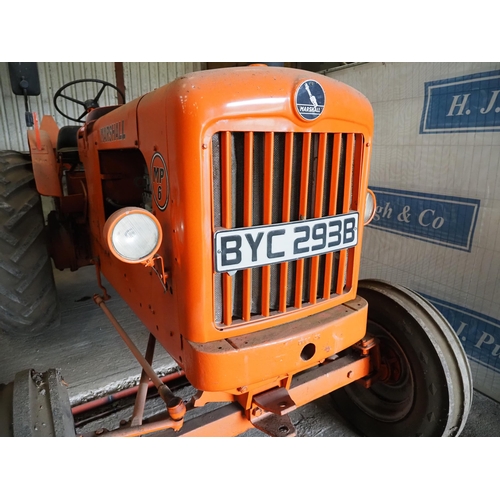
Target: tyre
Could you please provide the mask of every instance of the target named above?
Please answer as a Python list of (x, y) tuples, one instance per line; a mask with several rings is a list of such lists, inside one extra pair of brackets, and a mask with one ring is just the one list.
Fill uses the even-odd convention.
[(58, 318), (57, 298), (50, 259), (47, 251), (45, 229), (40, 197), (35, 188), (31, 162), (29, 155), (11, 151), (0, 151), (0, 332), (5, 333), (38, 333), (44, 330)]
[(359, 283), (358, 294), (368, 301), (368, 315), (367, 334), (378, 339), (380, 354), (380, 371), (369, 389), (359, 381), (331, 393), (336, 408), (362, 435), (373, 436), (458, 436), (463, 429), (471, 407), (473, 391), (470, 366), (463, 348), (455, 332), (443, 316), (425, 299), (411, 290), (376, 280), (366, 280)]

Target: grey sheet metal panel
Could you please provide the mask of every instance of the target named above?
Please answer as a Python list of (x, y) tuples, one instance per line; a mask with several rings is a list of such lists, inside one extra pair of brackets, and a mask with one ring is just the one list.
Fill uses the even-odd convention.
[[(58, 89), (70, 81), (86, 78), (101, 79), (116, 85), (115, 66), (113, 62), (38, 62), (41, 93), (39, 97), (30, 97), (29, 103), (32, 111), (36, 111), (40, 121), (43, 115), (52, 115), (60, 126), (77, 124), (65, 118), (56, 111), (53, 104), (53, 96)], [(206, 63), (196, 62), (163, 62), (135, 63), (123, 63), (126, 94), (126, 100), (130, 101), (187, 73), (207, 68)], [(11, 149), (21, 151), (28, 151), (26, 134), (24, 97), (14, 95), (11, 88), (7, 62), (0, 62), (0, 149)], [(100, 87), (96, 84), (89, 84), (86, 91), (89, 95), (83, 95), (83, 88), (78, 88), (76, 97), (68, 88), (67, 94), (83, 100), (94, 97)], [(63, 99), (61, 103), (61, 109), (69, 115), (78, 117), (82, 112), (82, 107)], [(100, 100), (101, 106), (118, 104), (115, 93), (106, 90)]]
[(206, 69), (206, 63), (198, 62), (124, 62), (124, 76), (126, 91), (126, 99), (129, 101), (166, 84), (185, 74)]
[[(43, 115), (52, 115), (60, 127), (66, 125), (76, 125), (59, 114), (55, 109), (53, 103), (53, 96), (60, 87), (72, 80), (87, 78), (101, 79), (115, 84), (114, 63), (94, 62), (38, 62), (41, 92), (40, 96), (29, 98), (30, 108), (37, 113), (40, 121)], [(24, 110), (24, 97), (14, 95), (11, 89), (7, 62), (0, 62), (0, 149), (12, 149), (20, 151), (28, 151)], [(78, 116), (82, 113), (81, 107), (63, 99), (61, 107), (67, 114)], [(109, 105), (116, 104), (118, 100), (106, 92), (100, 102), (101, 105)], [(88, 88), (89, 92), (97, 91), (100, 87), (92, 86)], [(78, 95), (79, 99), (84, 95)]]

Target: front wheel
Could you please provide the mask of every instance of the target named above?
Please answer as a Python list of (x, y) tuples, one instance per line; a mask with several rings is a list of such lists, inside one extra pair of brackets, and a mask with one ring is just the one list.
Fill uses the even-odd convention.
[(370, 436), (458, 436), (462, 431), (468, 416), (472, 401), (472, 380), (470, 368), (465, 352), (455, 332), (443, 316), (425, 299), (411, 290), (376, 280), (364, 280), (359, 283), (358, 294), (369, 302), (367, 334), (379, 340), (380, 366), (378, 376), (369, 389), (360, 382), (356, 382), (336, 391), (332, 395), (336, 408), (360, 433)]

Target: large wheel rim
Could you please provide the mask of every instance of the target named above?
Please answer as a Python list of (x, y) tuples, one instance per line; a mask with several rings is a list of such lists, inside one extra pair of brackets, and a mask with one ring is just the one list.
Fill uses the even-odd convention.
[(472, 403), (472, 377), (466, 354), (455, 332), (443, 316), (427, 301), (413, 291), (378, 280), (367, 280), (359, 282), (358, 293), (369, 302), (367, 330), (369, 335), (379, 340), (381, 367), (368, 389), (362, 382), (355, 382), (332, 393), (337, 409), (361, 434), (379, 436), (457, 436), (463, 429)]
[(352, 384), (346, 387), (346, 391), (358, 408), (371, 417), (383, 422), (396, 422), (402, 420), (411, 410), (414, 403), (415, 383), (409, 361), (403, 350), (392, 334), (380, 325), (370, 320), (367, 326), (368, 334), (378, 339), (379, 345), (381, 365), (381, 379), (377, 380), (368, 390), (360, 384)]

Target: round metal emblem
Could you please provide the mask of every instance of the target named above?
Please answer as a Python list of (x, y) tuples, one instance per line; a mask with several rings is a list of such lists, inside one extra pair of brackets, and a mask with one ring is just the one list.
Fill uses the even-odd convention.
[(152, 187), (153, 197), (158, 208), (163, 211), (167, 207), (169, 200), (169, 188), (170, 190), (167, 167), (165, 161), (160, 153), (155, 153), (152, 158), (150, 168), (152, 179)]
[(295, 106), (298, 113), (303, 119), (308, 121), (316, 119), (320, 116), (324, 108), (326, 99), (324, 90), (320, 84), (314, 80), (307, 80), (298, 87), (295, 97)]

